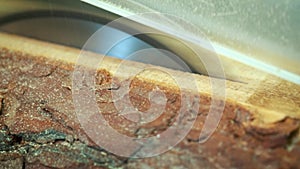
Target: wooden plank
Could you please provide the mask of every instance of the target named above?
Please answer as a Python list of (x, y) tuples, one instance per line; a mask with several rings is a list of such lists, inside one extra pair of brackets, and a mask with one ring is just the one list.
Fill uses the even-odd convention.
[[(222, 167), (257, 168), (268, 165), (274, 168), (285, 168), (296, 167), (300, 157), (299, 130), (300, 106), (300, 86), (248, 67), (236, 66), (244, 72), (246, 83), (242, 83), (230, 81), (225, 81), (226, 98), (222, 98), (222, 94), (216, 97), (216, 101), (221, 105), (225, 103), (224, 112), (218, 128), (209, 140), (203, 144), (199, 144), (199, 134), (202, 130), (205, 120), (208, 115), (212, 94), (211, 78), (206, 76), (171, 70), (163, 68), (147, 69), (148, 65), (134, 62), (126, 62), (127, 66), (122, 60), (108, 57), (104, 57), (98, 68), (98, 73), (96, 77), (96, 96), (98, 105), (110, 122), (119, 132), (132, 136), (151, 136), (161, 130), (167, 130), (169, 123), (167, 119), (176, 117), (180, 106), (180, 92), (177, 85), (174, 81), (174, 77), (183, 85), (182, 89), (193, 95), (200, 95), (200, 108), (193, 128), (180, 144), (170, 151), (157, 157), (138, 160), (127, 158), (128, 162), (124, 164), (121, 158), (112, 154), (108, 158), (100, 157), (107, 160), (113, 159), (111, 164), (97, 164), (103, 167), (119, 165), (123, 167), (130, 166), (135, 166), (165, 167), (186, 165), (190, 167), (203, 166), (210, 168)], [(73, 166), (77, 167), (82, 164), (89, 165), (93, 158), (85, 162), (78, 160), (82, 158), (72, 156), (63, 152), (63, 145), (68, 144), (67, 148), (71, 151), (80, 151), (72, 146), (73, 142), (66, 135), (77, 140), (80, 148), (91, 146), (97, 147), (82, 130), (76, 117), (72, 95), (72, 74), (81, 51), (76, 49), (0, 32), (1, 76), (2, 81), (0, 85), (1, 111), (0, 122), (1, 126), (7, 126), (3, 130), (7, 131), (7, 137), (18, 137), (23, 141), (16, 143), (9, 142), (6, 146), (14, 144), (21, 147), (29, 143), (36, 145), (41, 143), (34, 138), (46, 139), (44, 145), (52, 151), (50, 142), (60, 147), (59, 151), (65, 159), (70, 159), (70, 166), (57, 162), (52, 165), (43, 160), (43, 155), (37, 156), (26, 154), (36, 160), (39, 160), (41, 165), (52, 166), (56, 164), (63, 168)], [(116, 78), (116, 91), (128, 79), (127, 74), (135, 74), (140, 71), (132, 80), (129, 97), (132, 102), (138, 109), (145, 110), (149, 107), (149, 98), (144, 96), (157, 85), (165, 92), (167, 100), (165, 114), (155, 121), (145, 125), (130, 126), (128, 120), (114, 116), (119, 112), (111, 103), (115, 103), (109, 94), (113, 90), (110, 85), (114, 83), (113, 79)], [(63, 144), (57, 143), (40, 133), (53, 129), (55, 137), (60, 137), (59, 133), (62, 133)], [(90, 57), (82, 65), (91, 68), (89, 63), (94, 63), (102, 55), (86, 52)], [(171, 159), (178, 153), (187, 158), (191, 158), (194, 162), (183, 161), (176, 163), (179, 159)], [(158, 160), (163, 157), (171, 161), (159, 164)], [(25, 159), (26, 165), (34, 165), (32, 161)], [(190, 82), (188, 77), (192, 77), (195, 81), (195, 86)], [(53, 160), (55, 155), (51, 152), (49, 158)], [(5, 150), (7, 155), (12, 155), (11, 151)], [(22, 153), (18, 153), (18, 157), (22, 157)], [(34, 146), (30, 150), (36, 150)], [(155, 103), (154, 107), (160, 105)]]

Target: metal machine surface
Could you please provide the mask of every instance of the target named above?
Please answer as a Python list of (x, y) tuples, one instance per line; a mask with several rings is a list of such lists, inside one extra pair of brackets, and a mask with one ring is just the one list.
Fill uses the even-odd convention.
[[(204, 34), (213, 47), (207, 51), (217, 53), (221, 58), (224, 67), (224, 71), (227, 79), (239, 81), (240, 77), (244, 76), (229, 60), (262, 70), (298, 84), (300, 83), (299, 61), (299, 22), (299, 5), (298, 1), (287, 0), (276, 2), (267, 1), (261, 2), (240, 1), (232, 0), (225, 4), (218, 1), (182, 1), (166, 1), (162, 4), (155, 1), (136, 0), (132, 1), (112, 0), (114, 1), (98, 0), (68, 1), (60, 1), (56, 0), (44, 1), (29, 0), (25, 1), (2, 1), (0, 17), (2, 22), (0, 28), (1, 30), (72, 46), (80, 48), (92, 34), (104, 24), (122, 17), (137, 15), (147, 12), (162, 13), (179, 17), (195, 26), (198, 30), (191, 29), (186, 25), (179, 25), (183, 28), (177, 30), (171, 27), (167, 29), (165, 24), (153, 19), (150, 25), (143, 16), (132, 21), (128, 19), (128, 26), (133, 29), (155, 29), (186, 42), (191, 43), (200, 50), (208, 50), (199, 43)], [(107, 55), (123, 58), (128, 57), (132, 53), (142, 49), (159, 46), (175, 53), (178, 57), (171, 56), (160, 51), (150, 57), (140, 58), (132, 57), (128, 59), (154, 64), (190, 72), (207, 73), (201, 61), (187, 48), (181, 43), (170, 38), (159, 37), (151, 35), (137, 38), (134, 37), (116, 47)], [(88, 49), (98, 52), (96, 49)], [(113, 32), (118, 30), (112, 28)]]
[[(21, 35), (51, 42), (79, 48), (83, 48), (86, 41), (98, 30), (106, 24), (119, 17), (118, 15), (99, 9), (78, 1), (74, 2), (69, 1), (65, 2), (59, 1), (44, 2), (38, 1), (28, 1), (24, 2), (16, 1), (5, 1), (2, 8), (6, 10), (1, 10), (1, 21), (0, 30), (7, 32)], [(97, 45), (86, 47), (85, 49), (110, 56), (124, 59), (137, 61), (184, 71), (191, 72), (191, 70), (187, 64), (180, 58), (175, 55), (163, 50), (153, 50), (155, 46), (162, 46), (159, 42), (146, 37), (142, 38), (134, 37), (119, 29), (110, 27), (109, 30), (108, 35), (103, 34), (98, 36)], [(107, 42), (111, 38), (117, 37), (124, 34), (130, 37), (115, 45), (107, 52), (100, 49), (99, 45)], [(151, 56), (145, 55), (145, 51), (142, 55), (136, 52), (147, 49), (151, 49)]]
[[(150, 1), (144, 0), (125, 1), (119, 0), (82, 0), (85, 2), (123, 16), (127, 16), (147, 12), (154, 12), (165, 13), (180, 17), (187, 22), (192, 24), (198, 28), (202, 34), (206, 35), (213, 45), (215, 51), (220, 55), (267, 72), (298, 84), (300, 84), (300, 59), (299, 55), (300, 49), (300, 22), (299, 17), (300, 13), (299, 9), (300, 5), (299, 1), (292, 0), (272, 1), (254, 1), (250, 0), (242, 1), (237, 0), (223, 1), (194, 0), (190, 1), (182, 1), (178, 0), (172, 1), (165, 1), (161, 4), (159, 0)], [(174, 35), (179, 34), (183, 34), (185, 40), (197, 42), (197, 38), (202, 38), (197, 31), (189, 30), (187, 26), (181, 25), (185, 28), (179, 32), (174, 29)], [(156, 26), (157, 29), (164, 30), (163, 24), (147, 25), (150, 26)], [(237, 73), (231, 71), (225, 66), (228, 75)], [(197, 67), (196, 62), (190, 62), (191, 67)], [(142, 18), (138, 21), (147, 24)], [(193, 37), (185, 36), (189, 34)]]

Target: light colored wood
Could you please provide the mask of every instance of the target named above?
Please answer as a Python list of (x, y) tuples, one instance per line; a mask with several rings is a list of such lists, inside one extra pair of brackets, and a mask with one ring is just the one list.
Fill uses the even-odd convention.
[[(257, 124), (264, 124), (273, 123), (282, 120), (287, 117), (300, 119), (300, 86), (252, 68), (236, 63), (234, 69), (239, 69), (239, 72), (242, 72), (241, 77), (245, 83), (226, 81), (226, 100), (229, 101), (235, 102), (251, 109)], [(81, 51), (77, 49), (32, 39), (4, 33), (0, 33), (0, 48), (6, 48), (10, 50), (26, 53), (37, 59), (44, 58), (54, 61), (61, 62), (73, 65), (77, 64), (78, 57)], [(211, 95), (211, 78), (203, 75), (193, 74), (160, 68), (161, 72), (157, 69), (147, 69), (138, 75), (139, 78), (149, 80), (169, 86), (176, 85), (170, 76), (162, 72), (165, 71), (175, 74), (178, 79), (183, 82), (187, 80), (186, 78), (188, 75), (192, 75), (196, 82), (198, 89), (192, 88), (187, 84), (190, 82), (186, 82), (186, 87), (191, 90), (200, 94)], [(105, 69), (113, 74), (118, 70), (120, 64), (124, 62), (121, 60), (109, 57), (104, 57), (99, 69)], [(133, 72), (139, 72), (147, 67), (149, 65), (133, 62), (126, 62), (128, 64), (122, 72), (124, 76)], [(79, 63), (88, 66), (97, 60), (101, 55), (89, 52), (85, 52), (90, 56), (85, 63)]]

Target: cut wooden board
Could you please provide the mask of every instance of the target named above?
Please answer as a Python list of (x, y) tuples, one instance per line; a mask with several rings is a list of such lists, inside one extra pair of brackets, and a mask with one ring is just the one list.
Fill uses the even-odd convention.
[[(244, 105), (253, 107), (262, 115), (261, 120), (268, 122), (276, 122), (276, 120), (281, 120), (285, 117), (291, 117), (300, 119), (300, 85), (295, 84), (281, 79), (261, 71), (242, 65), (235, 63), (236, 66), (231, 69), (239, 69), (244, 82), (242, 83), (226, 81), (226, 99), (231, 100)], [(80, 54), (80, 50), (58, 45), (18, 36), (4, 33), (0, 33), (0, 47), (22, 52), (27, 53), (37, 58), (46, 58), (51, 60), (65, 63), (75, 65)], [(198, 92), (208, 94), (211, 92), (210, 77), (194, 74), (198, 88)], [(165, 74), (149, 71), (145, 72), (143, 77), (152, 81), (163, 82), (172, 86), (171, 78), (166, 78)], [(113, 58), (106, 57), (103, 61), (100, 68), (109, 70), (112, 73), (117, 70), (121, 60)], [(127, 72), (136, 72), (147, 65), (140, 63), (131, 62), (134, 66), (128, 67), (124, 71), (124, 75)], [(183, 81), (186, 73), (182, 72), (176, 72)]]
[[(110, 153), (110, 157), (100, 157), (108, 160), (112, 159), (112, 163), (98, 165), (104, 167), (109, 167), (117, 164), (123, 167), (134, 167), (138, 168), (143, 166), (156, 167), (184, 166), (193, 167), (201, 166), (209, 168), (259, 168), (267, 165), (271, 168), (285, 168), (298, 167), (297, 163), (300, 159), (299, 129), (300, 111), (300, 86), (265, 73), (248, 67), (236, 66), (245, 72), (243, 78), (247, 79), (245, 83), (226, 81), (226, 97), (217, 96), (218, 103), (225, 103), (224, 112), (218, 128), (209, 140), (203, 144), (197, 143), (205, 119), (208, 113), (212, 93), (211, 78), (206, 76), (171, 70), (162, 68), (156, 69), (147, 69), (137, 75), (134, 79), (131, 87), (132, 93), (130, 97), (134, 105), (143, 110), (149, 106), (148, 102), (142, 96), (146, 93), (155, 85), (160, 86), (167, 94), (168, 103), (166, 107), (166, 116), (161, 117), (158, 121), (138, 128), (117, 126), (124, 123), (112, 117), (117, 111), (111, 104), (111, 98), (107, 95), (108, 89), (105, 85), (111, 84), (114, 77), (120, 82), (128, 80), (125, 75), (145, 69), (148, 65), (134, 62), (130, 62), (121, 69), (122, 74), (118, 73), (122, 60), (108, 57), (104, 57), (96, 77), (101, 76), (97, 97), (100, 108), (111, 121), (112, 125), (116, 127), (121, 133), (136, 136), (147, 136), (169, 127), (165, 120), (178, 110), (177, 104), (179, 104), (177, 85), (171, 77), (162, 71), (167, 71), (175, 75), (177, 80), (183, 83), (188, 92), (201, 97), (199, 112), (194, 126), (184, 140), (175, 148), (159, 157), (148, 158), (137, 160), (128, 158), (126, 163), (122, 163), (122, 159)], [(82, 130), (76, 119), (71, 92), (72, 86), (72, 74), (81, 51), (77, 49), (35, 40), (4, 33), (0, 33), (1, 79), (0, 91), (1, 105), (1, 117), (0, 123), (7, 136), (19, 138), (20, 142), (9, 141), (5, 146), (13, 144), (11, 149), (15, 150), (16, 146), (22, 147), (30, 143), (30, 145), (40, 144), (39, 137), (46, 148), (51, 149), (52, 143), (59, 147), (59, 151), (65, 159), (70, 159), (70, 166), (55, 161), (54, 150), (50, 152), (49, 159), (54, 161), (52, 165), (44, 159), (43, 155), (25, 154), (26, 157), (30, 156), (31, 160), (27, 158), (23, 159), (24, 154), (18, 152), (16, 157), (28, 165), (40, 165), (65, 168), (72, 166), (78, 167), (82, 164), (89, 166), (93, 159), (87, 162), (78, 161), (79, 157), (74, 157), (63, 152), (65, 144), (70, 151), (80, 151), (73, 146), (75, 138), (82, 148), (86, 146), (96, 146)], [(62, 139), (63, 144), (42, 136), (50, 129), (56, 132), (55, 136)], [(90, 57), (85, 63), (79, 63), (87, 67), (102, 55), (87, 52)], [(196, 88), (187, 80), (187, 76), (192, 76), (195, 80)], [(185, 158), (194, 162), (178, 159), (177, 154), (181, 154)], [(3, 150), (8, 155), (13, 155), (11, 150)], [(165, 162), (158, 162), (160, 158), (166, 158)], [(36, 150), (36, 145), (29, 150)], [(58, 136), (60, 131), (63, 136)], [(140, 133), (145, 129), (146, 133)]]

